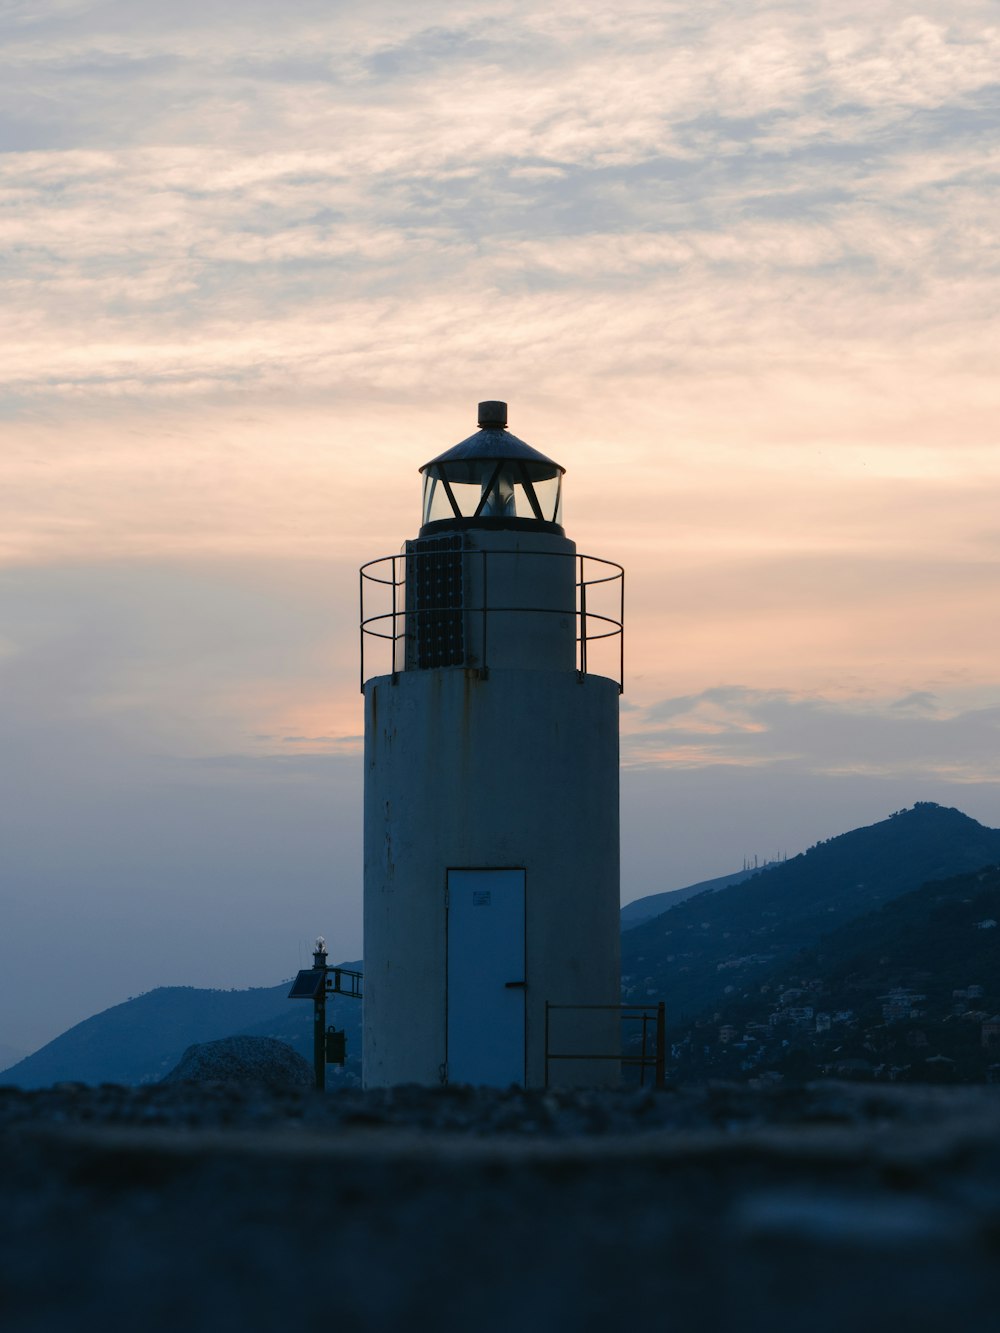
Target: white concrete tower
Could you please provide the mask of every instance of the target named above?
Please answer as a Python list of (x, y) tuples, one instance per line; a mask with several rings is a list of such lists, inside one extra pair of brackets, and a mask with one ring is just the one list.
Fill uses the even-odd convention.
[[(550, 1054), (613, 1055), (618, 1039), (618, 1016), (590, 1008), (545, 1010), (551, 1005), (601, 1006), (619, 1003), (618, 697), (621, 685), (621, 568), (578, 553), (561, 526), (563, 468), (506, 430), (506, 403), (480, 403), (478, 432), (420, 468), (424, 478), (422, 528), (401, 555), (371, 562), (362, 569), (362, 686), (365, 697), (364, 1074), (366, 1086), (440, 1082), (540, 1086), (546, 1082), (546, 1022)], [(618, 1080), (615, 1060), (549, 1060), (549, 1082), (585, 1085)], [(365, 677), (380, 647), (384, 674)]]

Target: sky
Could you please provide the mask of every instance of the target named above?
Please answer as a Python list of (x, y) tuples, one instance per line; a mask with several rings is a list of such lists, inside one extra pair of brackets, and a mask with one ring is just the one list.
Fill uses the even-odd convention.
[(0, 18), (0, 1047), (30, 1050), (91, 1013), (158, 985), (269, 986), (296, 971), (321, 931), (338, 959), (362, 956), (357, 566), (395, 550), (419, 528), (419, 465), (473, 431), (478, 399), (507, 399), (511, 430), (566, 466), (565, 527), (581, 549), (627, 567), (626, 691), (622, 714), (623, 901), (715, 876), (932, 799), (1000, 825), (1000, 545), (997, 364), (1000, 17), (994, 3), (658, 3), (340, 3), (336, 0), (172, 0), (170, 7), (73, 0), (5, 0)]

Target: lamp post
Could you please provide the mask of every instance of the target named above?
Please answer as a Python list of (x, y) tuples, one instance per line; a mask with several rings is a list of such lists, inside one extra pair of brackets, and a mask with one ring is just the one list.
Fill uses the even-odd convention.
[(313, 957), (313, 968), (322, 975), (322, 984), (317, 988), (314, 998), (314, 1056), (315, 1086), (318, 1091), (325, 1090), (325, 1076), (326, 1058), (325, 1045), (326, 1023), (326, 983), (328, 968), (328, 957), (324, 937), (318, 936), (316, 941)]
[(313, 956), (313, 968), (298, 971), (287, 998), (312, 999), (314, 1004), (314, 1038), (313, 1047), (316, 1090), (325, 1090), (325, 1068), (327, 1063), (346, 1064), (346, 1031), (326, 1027), (326, 999), (328, 991), (361, 1000), (363, 978), (362, 973), (340, 967), (330, 967), (324, 938), (320, 936), (316, 940)]

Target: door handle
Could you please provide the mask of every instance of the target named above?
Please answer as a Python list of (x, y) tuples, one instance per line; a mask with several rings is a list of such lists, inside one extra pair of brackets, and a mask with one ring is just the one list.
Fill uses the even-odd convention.
[(510, 989), (520, 988), (522, 989), (526, 988), (526, 981), (521, 980), (519, 981), (509, 981), (505, 984), (505, 988)]

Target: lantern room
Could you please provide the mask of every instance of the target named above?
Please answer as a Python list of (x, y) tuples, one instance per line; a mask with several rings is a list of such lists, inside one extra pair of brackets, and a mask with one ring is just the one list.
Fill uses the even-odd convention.
[(531, 529), (562, 535), (562, 480), (564, 468), (506, 430), (507, 404), (496, 400), (479, 403), (479, 431), (420, 468), (424, 481), (421, 538), (445, 529), (478, 527)]

